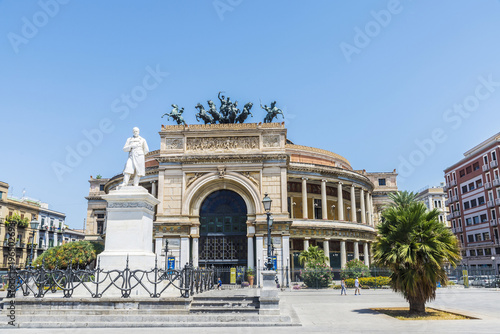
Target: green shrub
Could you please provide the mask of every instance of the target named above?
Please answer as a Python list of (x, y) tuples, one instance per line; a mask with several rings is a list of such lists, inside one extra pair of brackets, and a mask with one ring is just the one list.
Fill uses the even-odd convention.
[[(375, 287), (386, 286), (391, 284), (391, 280), (390, 277), (378, 276), (376, 277), (360, 277), (359, 279), (359, 283), (360, 283), (362, 287)], [(354, 283), (355, 279), (351, 278), (345, 280), (346, 286), (351, 288), (354, 287)]]
[(341, 273), (340, 274), (341, 278), (346, 279), (350, 278), (363, 277), (369, 277), (371, 276), (369, 268), (363, 262), (358, 259), (354, 259), (352, 260), (347, 262), (344, 268), (341, 269)]
[(96, 252), (92, 243), (88, 241), (78, 241), (51, 248), (43, 253), (32, 264), (36, 267), (41, 265), (43, 260), (47, 269), (54, 269), (56, 266), (61, 269), (66, 269), (71, 262), (73, 268), (83, 268), (96, 259)]
[(307, 266), (306, 268), (301, 270), (301, 275), (303, 280), (307, 287), (316, 288), (324, 288), (329, 287), (332, 281), (333, 277), (333, 272), (331, 268), (327, 265), (323, 263), (317, 264)]

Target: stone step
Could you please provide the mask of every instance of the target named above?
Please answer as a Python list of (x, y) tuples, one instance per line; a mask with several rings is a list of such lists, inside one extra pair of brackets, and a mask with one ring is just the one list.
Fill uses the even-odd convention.
[(254, 308), (259, 306), (259, 302), (251, 301), (219, 301), (221, 300), (215, 301), (210, 301), (206, 300), (208, 301), (193, 301), (191, 304), (191, 310), (192, 308), (203, 307), (227, 307), (238, 308), (242, 307), (243, 308), (254, 307)]
[[(273, 321), (273, 319), (262, 319), (258, 322), (246, 322), (242, 321), (222, 322), (218, 321), (200, 322), (154, 322), (152, 323), (123, 321), (119, 322), (73, 322), (69, 323), (57, 322), (34, 322), (28, 323), (16, 321), (19, 328), (124, 328), (167, 327), (265, 327), (288, 326), (301, 326), (297, 323), (293, 323), (288, 319), (283, 318), (278, 321)], [(7, 325), (1, 324), (0, 328), (7, 328)]]
[(253, 313), (258, 314), (259, 310), (254, 307), (242, 308), (243, 307), (238, 308), (222, 307), (200, 307), (196, 308), (191, 308), (190, 313), (204, 313), (208, 314), (217, 313)]

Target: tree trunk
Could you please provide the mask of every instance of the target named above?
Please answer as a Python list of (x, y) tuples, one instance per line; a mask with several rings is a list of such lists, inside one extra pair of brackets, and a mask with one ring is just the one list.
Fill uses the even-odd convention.
[(410, 315), (425, 314), (425, 300), (424, 300), (420, 298), (410, 298), (409, 301), (410, 306), (410, 310), (409, 311)]

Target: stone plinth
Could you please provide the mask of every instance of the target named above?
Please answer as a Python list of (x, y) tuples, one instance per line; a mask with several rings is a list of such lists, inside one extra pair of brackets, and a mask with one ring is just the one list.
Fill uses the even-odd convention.
[(262, 273), (262, 278), (263, 286), (261, 290), (259, 301), (260, 301), (260, 307), (259, 314), (268, 315), (279, 315), (279, 302), (278, 289), (276, 285), (275, 279), (276, 275), (276, 271), (264, 270)]
[(155, 255), (152, 250), (154, 206), (161, 202), (153, 196), (143, 187), (125, 186), (118, 189), (110, 191), (110, 193), (101, 197), (107, 201), (107, 222), (105, 244), (105, 251), (99, 255), (100, 263), (100, 267), (105, 270), (110, 270), (117, 269), (121, 270), (125, 269), (127, 256), (129, 259), (129, 268), (133, 270), (135, 269), (150, 270), (155, 267)]

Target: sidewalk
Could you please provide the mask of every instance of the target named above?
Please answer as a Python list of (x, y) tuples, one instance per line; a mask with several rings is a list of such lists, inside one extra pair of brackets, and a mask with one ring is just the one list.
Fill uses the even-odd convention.
[[(362, 296), (353, 296), (353, 289), (348, 289), (348, 296), (340, 296), (340, 290), (310, 290), (288, 291), (280, 293), (282, 312), (295, 312), (303, 326), (288, 328), (231, 327), (189, 328), (147, 328), (148, 334), (159, 333), (191, 333), (195, 332), (204, 333), (267, 333), (267, 332), (288, 334), (295, 333), (482, 333), (498, 333), (500, 326), (500, 291), (492, 289), (445, 289), (437, 290), (437, 299), (426, 306), (463, 313), (477, 317), (481, 320), (416, 321), (401, 321), (370, 310), (374, 307), (404, 307), (408, 306), (402, 296), (389, 290), (362, 290)], [(71, 329), (72, 334), (87, 333), (117, 333), (121, 334), (136, 333), (138, 328), (119, 328), (115, 329)], [(67, 333), (66, 329), (18, 329), (10, 333)], [(239, 294), (238, 290), (224, 291), (209, 291), (209, 295), (220, 295)], [(253, 291), (258, 294), (258, 289)]]

